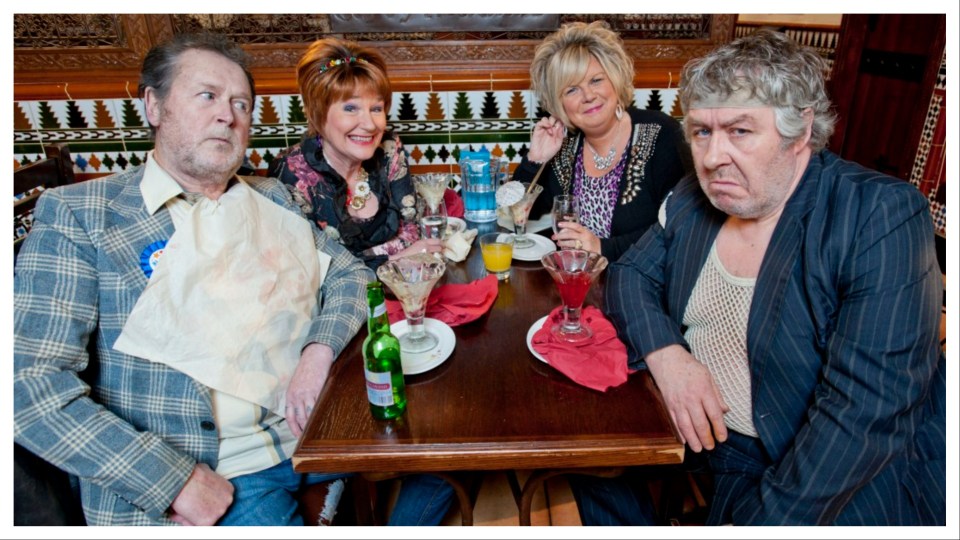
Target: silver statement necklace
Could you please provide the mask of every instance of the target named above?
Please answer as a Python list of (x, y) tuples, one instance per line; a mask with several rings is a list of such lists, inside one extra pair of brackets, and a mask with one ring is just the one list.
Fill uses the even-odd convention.
[(611, 146), (606, 156), (600, 156), (590, 143), (584, 138), (585, 143), (591, 152), (594, 164), (597, 170), (605, 170), (614, 164), (614, 160), (616, 156), (616, 142), (619, 136), (619, 133), (622, 122), (618, 120), (617, 133)]

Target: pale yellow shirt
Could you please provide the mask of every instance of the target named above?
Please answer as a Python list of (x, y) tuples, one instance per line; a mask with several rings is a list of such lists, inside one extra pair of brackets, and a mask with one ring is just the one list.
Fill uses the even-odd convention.
[[(260, 471), (280, 463), (291, 456), (297, 442), (283, 418), (265, 408), (245, 400), (211, 389), (211, 398), (215, 420), (219, 431), (219, 461), (215, 472), (227, 478)], [(148, 156), (142, 181), (140, 187), (147, 210), (153, 214), (162, 207), (167, 207), (175, 227), (183, 223), (191, 209), (191, 203), (179, 196), (184, 190), (152, 157), (152, 151)]]

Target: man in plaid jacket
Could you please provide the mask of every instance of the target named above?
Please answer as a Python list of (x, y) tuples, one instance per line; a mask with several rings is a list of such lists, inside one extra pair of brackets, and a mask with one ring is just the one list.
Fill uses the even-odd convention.
[[(181, 35), (147, 54), (141, 75), (141, 95), (157, 142), (144, 165), (113, 176), (46, 191), (37, 204), (35, 225), (18, 258), (15, 279), (15, 441), (79, 479), (86, 520), (91, 525), (297, 523), (295, 490), (309, 479), (293, 472), (289, 458), (334, 361), (365, 319), (364, 286), (374, 276), (364, 265), (305, 221), (284, 186), (273, 179), (236, 176), (247, 145), (254, 101), (253, 83), (240, 48), (212, 35)], [(233, 396), (224, 381), (241, 380), (246, 373), (203, 341), (206, 335), (220, 348), (226, 335), (237, 339), (232, 312), (216, 305), (234, 306), (238, 298), (265, 302), (254, 311), (283, 327), (295, 302), (286, 292), (299, 287), (301, 311), (296, 343), (279, 342), (289, 354), (281, 361), (255, 350), (259, 341), (236, 355), (242, 362), (261, 361), (263, 370), (252, 375), (253, 384)], [(165, 275), (171, 291), (177, 273), (196, 278), (198, 287), (179, 289), (190, 293), (165, 304), (163, 298), (144, 301)], [(137, 335), (133, 318), (140, 320), (140, 335), (157, 334), (153, 352), (133, 355), (118, 350), (121, 334)], [(275, 272), (274, 290), (229, 286), (248, 268)], [(199, 234), (198, 222), (210, 215), (230, 218), (234, 208), (244, 212), (240, 227)], [(183, 253), (203, 256), (206, 245), (221, 247), (203, 266)], [(235, 238), (274, 239), (253, 249)], [(195, 365), (186, 361), (193, 350), (212, 352)], [(261, 391), (275, 402), (248, 401), (244, 396)], [(279, 223), (296, 235), (263, 229), (266, 223)], [(181, 306), (200, 300), (206, 309), (189, 311)], [(305, 288), (290, 277), (299, 275), (310, 277)], [(227, 297), (216, 297), (217, 286), (228, 287)], [(178, 360), (176, 345), (189, 345)], [(302, 265), (288, 264), (306, 252)], [(257, 284), (257, 275), (242, 277)]]

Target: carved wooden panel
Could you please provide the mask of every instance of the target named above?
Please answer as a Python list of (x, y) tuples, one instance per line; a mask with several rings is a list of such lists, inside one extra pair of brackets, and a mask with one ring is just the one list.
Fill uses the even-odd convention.
[[(141, 60), (150, 47), (175, 33), (205, 29), (225, 33), (249, 51), (259, 94), (296, 93), (294, 66), (309, 43), (328, 34), (358, 40), (378, 49), (387, 59), (396, 91), (464, 89), (521, 89), (529, 87), (528, 67), (538, 43), (550, 32), (535, 28), (472, 29), (468, 31), (452, 31), (447, 27), (429, 28), (430, 15), (418, 15), (421, 27), (408, 32), (335, 33), (329, 15), (147, 14), (96, 15), (14, 14), (14, 99), (23, 100), (127, 97), (136, 88)], [(622, 35), (628, 53), (636, 60), (636, 84), (641, 87), (675, 87), (681, 66), (689, 59), (733, 38), (735, 15), (595, 14), (558, 15), (558, 24), (574, 20), (605, 20)]]
[(38, 71), (63, 71), (125, 68), (138, 66), (143, 55), (149, 49), (150, 41), (146, 34), (142, 16), (96, 15), (17, 15), (14, 19), (15, 74)]

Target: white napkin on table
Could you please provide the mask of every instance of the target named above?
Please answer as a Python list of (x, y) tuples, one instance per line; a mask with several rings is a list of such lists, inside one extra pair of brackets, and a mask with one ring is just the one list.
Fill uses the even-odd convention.
[(478, 229), (466, 229), (454, 233), (443, 240), (443, 253), (446, 258), (454, 262), (459, 262), (465, 260), (469, 253), (473, 242), (478, 233)]

